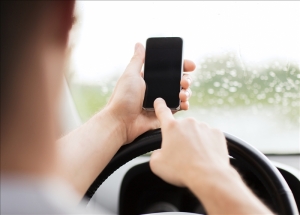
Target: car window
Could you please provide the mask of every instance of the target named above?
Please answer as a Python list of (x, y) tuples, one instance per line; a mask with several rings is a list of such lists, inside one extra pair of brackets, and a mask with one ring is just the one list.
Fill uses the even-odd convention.
[(133, 53), (134, 43), (139, 42), (145, 44), (147, 37), (168, 36), (181, 36), (184, 40), (184, 57), (194, 61), (197, 67), (192, 76), (193, 81), (192, 88), (193, 94), (190, 100), (190, 110), (177, 113), (175, 118), (193, 117), (241, 138), (266, 153), (300, 153), (299, 144), (300, 73), (299, 69), (300, 55), (300, 2), (245, 2), (173, 1), (163, 2), (159, 1), (129, 2), (78, 1), (76, 10), (78, 15), (71, 42), (72, 48), (71, 61), (67, 76), (70, 89), (78, 111), (84, 122), (105, 105), (110, 96), (118, 78), (123, 72)]

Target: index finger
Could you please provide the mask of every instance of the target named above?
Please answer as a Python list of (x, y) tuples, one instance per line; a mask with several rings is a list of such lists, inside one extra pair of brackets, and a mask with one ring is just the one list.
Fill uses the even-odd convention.
[(154, 101), (154, 105), (155, 113), (162, 126), (167, 123), (175, 119), (171, 111), (167, 106), (165, 102), (162, 98), (158, 98)]
[(189, 60), (184, 60), (184, 72), (190, 72), (195, 70), (196, 66), (194, 62)]

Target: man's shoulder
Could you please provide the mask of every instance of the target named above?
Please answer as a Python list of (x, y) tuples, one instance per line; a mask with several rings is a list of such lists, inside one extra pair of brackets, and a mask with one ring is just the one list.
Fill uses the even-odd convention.
[(44, 181), (28, 180), (29, 179), (22, 180), (9, 177), (1, 177), (1, 214), (81, 214), (85, 214), (89, 213), (83, 206), (79, 205), (72, 201), (73, 198), (71, 192), (68, 191), (68, 188), (59, 183), (45, 183)]

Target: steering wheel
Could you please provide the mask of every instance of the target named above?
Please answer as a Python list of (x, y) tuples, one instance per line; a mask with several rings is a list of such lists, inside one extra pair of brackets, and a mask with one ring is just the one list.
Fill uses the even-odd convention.
[[(276, 213), (284, 215), (298, 214), (297, 207), (292, 193), (284, 178), (273, 164), (269, 161), (267, 157), (252, 146), (241, 140), (231, 135), (225, 133), (229, 152), (229, 155), (248, 167), (259, 179), (265, 187), (272, 198), (273, 203), (276, 208)], [(94, 181), (87, 191), (83, 199), (83, 201), (87, 203), (92, 197), (100, 185), (115, 171), (120, 167), (129, 161), (148, 152), (161, 148), (162, 137), (160, 128), (145, 133), (140, 136), (131, 143), (120, 148), (119, 150), (110, 162)]]

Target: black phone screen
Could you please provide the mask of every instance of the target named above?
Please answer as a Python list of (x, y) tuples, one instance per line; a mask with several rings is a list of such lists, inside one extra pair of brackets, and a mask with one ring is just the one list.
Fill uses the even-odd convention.
[(144, 78), (146, 85), (146, 89), (144, 101), (143, 106), (144, 108), (153, 109), (153, 103), (155, 99), (159, 97), (163, 98), (166, 102), (167, 106), (172, 109), (177, 109), (180, 104), (179, 95), (181, 87), (180, 86), (180, 82), (182, 74), (182, 62), (183, 40), (178, 37), (164, 37), (162, 38), (149, 38), (146, 43), (146, 50), (144, 70)]

